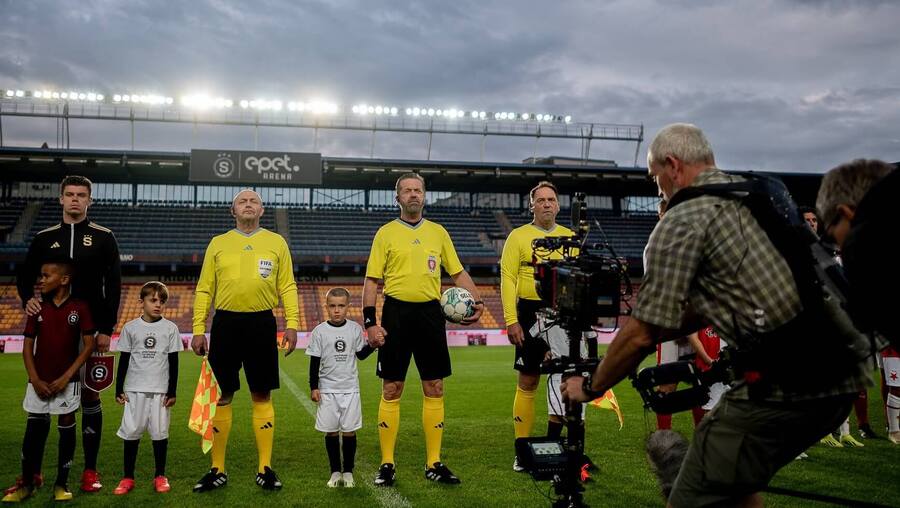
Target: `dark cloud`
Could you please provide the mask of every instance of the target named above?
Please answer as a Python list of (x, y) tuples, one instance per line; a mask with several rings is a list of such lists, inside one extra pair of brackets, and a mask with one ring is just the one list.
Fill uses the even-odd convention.
[[(572, 114), (577, 121), (644, 124), (648, 140), (663, 124), (690, 120), (709, 132), (721, 164), (740, 168), (819, 171), (856, 155), (900, 160), (896, 131), (900, 120), (900, 34), (895, 27), (900, 5), (892, 2), (783, 1), (693, 2), (620, 1), (602, 2), (474, 1), (438, 2), (341, 0), (310, 2), (271, 0), (238, 3), (215, 0), (181, 2), (87, 0), (64, 5), (41, 0), (3, 3), (5, 22), (0, 30), (0, 87), (73, 87), (180, 95), (197, 90), (234, 97), (327, 98), (347, 106), (359, 102)], [(187, 128), (141, 126), (138, 144), (162, 150), (187, 150), (192, 144), (254, 146), (253, 129)], [(317, 147), (328, 155), (368, 156), (372, 144), (366, 134), (321, 131)], [(377, 134), (375, 156), (425, 158), (424, 135)], [(483, 151), (480, 136), (434, 138), (431, 158), (479, 160)], [(521, 160), (535, 153), (534, 142), (489, 138), (483, 152), (487, 160)], [(313, 146), (311, 131), (261, 130), (259, 145), (293, 147)], [(591, 156), (633, 164), (635, 144), (592, 143)], [(120, 132), (81, 126), (76, 139), (88, 146), (120, 145)], [(540, 140), (537, 153), (580, 154), (578, 143)], [(4, 129), (5, 143), (37, 130), (17, 124), (20, 133)]]

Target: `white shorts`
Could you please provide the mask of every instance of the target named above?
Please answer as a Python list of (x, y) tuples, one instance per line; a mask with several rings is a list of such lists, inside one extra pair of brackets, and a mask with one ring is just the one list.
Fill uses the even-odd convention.
[(883, 357), (883, 365), (884, 377), (886, 385), (892, 387), (900, 387), (900, 358), (891, 356), (892, 357)]
[[(548, 376), (547, 404), (548, 410), (548, 415), (564, 417), (566, 413), (566, 409), (565, 405), (562, 401), (562, 397), (560, 389), (562, 374), (556, 373)], [(584, 420), (587, 407), (587, 404), (582, 404), (582, 420)]]
[(168, 438), (170, 421), (170, 408), (164, 408), (165, 394), (159, 393), (135, 392), (126, 392), (128, 400), (125, 404), (121, 425), (117, 432), (117, 436), (126, 440), (139, 440), (143, 435), (148, 430), (151, 440), (156, 441)]
[(323, 432), (352, 432), (362, 428), (362, 420), (360, 394), (356, 393), (320, 393), (315, 426), (316, 430)]
[(54, 395), (47, 399), (42, 399), (38, 396), (31, 383), (27, 384), (25, 397), (23, 401), (23, 408), (27, 413), (58, 415), (68, 414), (77, 410), (80, 406), (81, 387), (80, 382), (69, 382), (63, 391)]

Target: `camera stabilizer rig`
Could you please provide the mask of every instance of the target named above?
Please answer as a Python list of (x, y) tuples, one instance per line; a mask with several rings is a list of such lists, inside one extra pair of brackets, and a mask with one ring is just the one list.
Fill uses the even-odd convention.
[[(587, 342), (587, 358), (583, 358), (581, 348), (582, 332), (589, 330), (601, 318), (617, 318), (620, 314), (621, 303), (631, 297), (631, 286), (625, 261), (617, 256), (609, 244), (588, 244), (589, 223), (586, 218), (585, 193), (576, 193), (572, 206), (572, 224), (577, 233), (571, 237), (548, 237), (535, 239), (532, 244), (536, 287), (541, 300), (547, 305), (546, 312), (551, 321), (547, 326), (559, 326), (566, 332), (569, 348), (568, 355), (544, 362), (540, 371), (545, 374), (562, 373), (563, 379), (579, 374), (589, 380), (599, 362), (596, 338)], [(526, 468), (536, 480), (552, 479), (558, 498), (553, 507), (584, 507), (580, 477), (584, 448), (583, 404), (569, 401), (566, 405), (567, 437), (565, 443), (545, 438), (530, 438), (517, 440), (517, 454), (523, 461)]]

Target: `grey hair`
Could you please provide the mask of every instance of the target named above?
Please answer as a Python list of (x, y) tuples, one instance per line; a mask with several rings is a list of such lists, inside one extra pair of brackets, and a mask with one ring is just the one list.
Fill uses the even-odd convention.
[(395, 186), (396, 193), (399, 195), (401, 186), (401, 181), (409, 179), (415, 179), (419, 180), (422, 184), (423, 192), (425, 189), (425, 181), (423, 177), (417, 173), (413, 172), (409, 172), (401, 175), (397, 180)]
[(648, 165), (655, 162), (662, 163), (667, 156), (672, 156), (683, 162), (690, 164), (704, 163), (714, 165), (715, 163), (713, 150), (703, 131), (694, 125), (685, 123), (676, 123), (665, 126), (656, 136), (648, 148)]
[(822, 218), (823, 227), (830, 227), (837, 218), (839, 205), (844, 205), (856, 207), (868, 191), (875, 183), (893, 170), (894, 166), (880, 160), (872, 159), (858, 159), (842, 164), (828, 171), (822, 179), (817, 196), (816, 207)]

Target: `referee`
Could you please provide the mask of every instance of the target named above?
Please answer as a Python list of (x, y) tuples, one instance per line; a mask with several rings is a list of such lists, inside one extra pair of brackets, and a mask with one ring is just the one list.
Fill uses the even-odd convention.
[(232, 423), (232, 401), (234, 393), (240, 388), (239, 371), (243, 367), (251, 395), (253, 423), (259, 459), (256, 483), (266, 490), (280, 489), (283, 485), (270, 466), (274, 434), (274, 409), (270, 397), (271, 390), (279, 388), (276, 321), (272, 311), (282, 299), (285, 311), (284, 345), (287, 356), (296, 348), (299, 315), (298, 298), (289, 248), (283, 237), (260, 227), (260, 219), (264, 211), (260, 195), (252, 190), (243, 190), (234, 197), (230, 213), (236, 218), (236, 228), (212, 239), (206, 251), (194, 302), (192, 350), (199, 355), (206, 354), (206, 322), (211, 302), (216, 310), (210, 331), (209, 363), (218, 381), (221, 393), (216, 413), (212, 421), (215, 430), (212, 448), (212, 467), (194, 486), (195, 493), (211, 490), (226, 485), (225, 452)]
[[(444, 424), (443, 379), (452, 374), (443, 314), (439, 304), (442, 266), (458, 286), (468, 290), (476, 300), (476, 313), (462, 323), (468, 325), (478, 321), (484, 307), (474, 283), (462, 266), (447, 231), (440, 225), (423, 218), (425, 198), (425, 182), (417, 173), (405, 173), (396, 182), (396, 198), (401, 211), (399, 218), (382, 226), (375, 235), (368, 261), (363, 293), (363, 315), (370, 345), (378, 348), (377, 374), (383, 381), (382, 398), (379, 407), (378, 421), (382, 463), (374, 481), (375, 486), (391, 486), (395, 480), (394, 450), (398, 433), (400, 401), (411, 357), (415, 357), (424, 393), (423, 424), (426, 446), (425, 478), (429, 480), (449, 484), (457, 484), (461, 481), (440, 461), (441, 442)], [(378, 284), (384, 280), (384, 301), (381, 327), (376, 322), (376, 300)]]
[[(550, 181), (540, 181), (529, 193), (530, 208), (533, 213), (533, 221), (511, 231), (504, 245), (500, 261), (501, 281), (501, 297), (509, 342), (515, 346), (514, 369), (519, 372), (513, 407), (513, 417), (515, 438), (529, 437), (534, 423), (535, 396), (540, 378), (540, 366), (550, 348), (546, 342), (531, 336), (530, 331), (536, 320), (536, 312), (544, 307), (536, 291), (532, 258), (532, 240), (552, 236), (574, 236), (570, 229), (555, 223), (560, 209), (557, 189)], [(514, 471), (524, 471), (517, 458), (513, 464)], [(549, 256), (555, 260), (562, 257), (557, 251)]]

